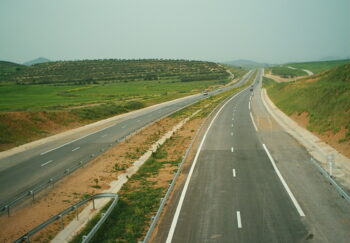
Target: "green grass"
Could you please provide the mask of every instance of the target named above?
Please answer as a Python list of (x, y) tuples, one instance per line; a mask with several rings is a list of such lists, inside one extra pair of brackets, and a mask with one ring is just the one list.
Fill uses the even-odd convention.
[(300, 76), (304, 76), (308, 74), (304, 71), (297, 69), (293, 69), (289, 68), (286, 66), (276, 66), (278, 67), (274, 67), (270, 68), (272, 74), (280, 76), (286, 78), (291, 78)]
[(347, 132), (342, 141), (346, 141), (350, 139), (350, 64), (349, 64), (333, 69), (329, 70), (319, 77), (319, 80), (315, 82), (300, 81), (289, 83), (277, 83), (271, 80), (265, 78), (264, 83), (269, 95), (275, 104), (284, 111), (287, 115), (298, 114), (305, 112), (309, 115), (309, 122), (308, 129), (319, 133), (323, 133), (327, 131), (337, 132), (342, 128), (346, 128)]
[(18, 85), (12, 84), (0, 86), (0, 111), (28, 111), (51, 110), (60, 109), (65, 107), (108, 102), (123, 103), (126, 101), (135, 100), (145, 103), (152, 104), (185, 96), (196, 92), (200, 92), (210, 86), (220, 85), (221, 80), (207, 81), (179, 82), (180, 81), (162, 81), (141, 81), (105, 84), (71, 86), (37, 85)]
[(286, 66), (291, 66), (300, 69), (306, 69), (311, 71), (314, 73), (319, 73), (327, 70), (331, 68), (340, 66), (346, 64), (350, 63), (350, 59), (345, 60), (328, 61), (316, 62), (309, 62), (295, 63), (291, 63)]

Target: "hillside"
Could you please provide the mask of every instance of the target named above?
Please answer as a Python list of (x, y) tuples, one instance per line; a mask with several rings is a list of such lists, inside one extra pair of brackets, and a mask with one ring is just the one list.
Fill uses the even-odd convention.
[(35, 60), (28, 61), (22, 64), (29, 66), (42, 63), (49, 62), (50, 62), (50, 60), (46, 58), (41, 57), (34, 59)]
[(331, 69), (325, 72), (300, 81), (288, 83), (278, 83), (266, 78), (264, 80), (264, 85), (267, 89), (270, 97), (277, 106), (293, 118), (324, 139), (333, 146), (337, 148), (345, 154), (350, 156), (350, 63), (342, 66)]
[(22, 65), (10, 62), (4, 61), (0, 61), (0, 82), (3, 81), (4, 81), (10, 77), (10, 76), (14, 75), (23, 69), (24, 69), (27, 67)]
[(350, 63), (350, 59), (347, 59), (343, 60), (326, 61), (312, 62), (307, 62), (293, 63), (289, 63), (283, 66), (291, 66), (298, 69), (306, 69), (311, 71), (314, 73), (319, 73), (327, 70), (331, 68), (340, 66), (346, 64)]
[(270, 64), (256, 62), (254, 61), (242, 59), (238, 59), (240, 60), (228, 61), (230, 62), (224, 62), (224, 64), (238, 67), (250, 69), (252, 68), (263, 67), (268, 67), (269, 65)]
[(227, 78), (228, 74), (225, 69), (215, 63), (209, 62), (178, 60), (159, 60), (155, 59), (143, 60), (120, 60), (110, 59), (108, 60), (92, 60), (70, 61), (49, 62), (37, 64), (26, 68), (7, 77), (8, 81), (14, 82), (18, 84), (56, 84), (60, 83), (71, 84), (102, 83), (110, 83), (145, 80), (172, 79), (183, 81), (214, 80)]

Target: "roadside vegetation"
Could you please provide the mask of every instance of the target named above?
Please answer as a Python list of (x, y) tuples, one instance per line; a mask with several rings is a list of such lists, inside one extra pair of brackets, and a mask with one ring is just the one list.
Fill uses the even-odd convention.
[[(25, 66), (7, 62), (0, 62), (0, 130), (0, 151), (8, 149), (34, 140), (115, 115), (159, 103), (197, 93), (229, 83), (229, 75), (223, 66), (209, 62), (178, 60), (86, 60), (85, 61), (51, 62), (30, 66)], [(236, 69), (238, 76), (245, 71)]]
[(284, 78), (292, 78), (301, 76), (305, 76), (308, 74), (304, 71), (299, 69), (293, 69), (287, 66), (275, 66), (277, 67), (272, 67), (267, 69), (267, 70), (265, 71), (270, 72), (274, 75), (276, 75), (280, 76)]
[(285, 66), (291, 66), (295, 68), (301, 69), (305, 69), (309, 70), (314, 73), (320, 73), (327, 70), (332, 68), (335, 67), (341, 66), (345, 64), (349, 64), (350, 63), (350, 59), (346, 59), (346, 60), (324, 61), (318, 62), (310, 62), (290, 63)]
[[(152, 155), (128, 181), (121, 189), (119, 193), (120, 201), (109, 217), (94, 237), (91, 242), (138, 242), (144, 238), (150, 224), (151, 218), (155, 214), (166, 191), (189, 144), (195, 133), (193, 129), (189, 131), (193, 136), (179, 135), (181, 131), (169, 139), (161, 146)], [(202, 120), (219, 104), (234, 93), (237, 93), (243, 86), (206, 99), (173, 114), (171, 117), (176, 119), (188, 117), (196, 111), (201, 110), (189, 121)], [(75, 237), (71, 242), (80, 242), (83, 235), (87, 234), (99, 219), (100, 215), (92, 219), (82, 232)], [(160, 172), (165, 170), (168, 172), (166, 177), (163, 172), (159, 178)], [(254, 74), (248, 83), (244, 87), (249, 86), (254, 77)], [(187, 127), (188, 123), (180, 130), (192, 129)], [(164, 184), (164, 177), (169, 179)]]
[(350, 139), (350, 63), (342, 66), (331, 69), (321, 74), (314, 76), (310, 79), (306, 79), (299, 81), (287, 83), (277, 83), (270, 79), (264, 78), (264, 87), (267, 88), (268, 93), (273, 102), (288, 115), (306, 115), (308, 122), (307, 128), (310, 130), (319, 134), (325, 134), (328, 132), (335, 134), (341, 132), (341, 136), (337, 142), (340, 143), (349, 143)]

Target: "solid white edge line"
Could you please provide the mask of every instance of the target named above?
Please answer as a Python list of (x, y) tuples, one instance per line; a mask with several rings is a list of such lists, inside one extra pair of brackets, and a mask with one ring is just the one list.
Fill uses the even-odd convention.
[(73, 149), (72, 152), (76, 151), (77, 150), (81, 148), (79, 147), (77, 147)]
[(233, 177), (236, 177), (236, 171), (237, 170), (233, 169)]
[(258, 130), (258, 129), (255, 123), (251, 112), (250, 111), (250, 116), (254, 127), (257, 132)]
[(221, 107), (212, 120), (207, 129), (202, 139), (200, 144), (193, 162), (188, 175), (183, 189), (173, 218), (170, 229), (167, 236), (166, 243), (171, 243), (175, 230), (180, 213), (183, 203), (187, 190), (190, 180), (196, 164), (203, 145), (207, 135), (212, 125), (221, 111), (226, 105), (228, 103), (233, 99), (239, 94), (247, 90), (245, 89), (244, 89), (232, 97)]
[(41, 163), (41, 167), (42, 167), (54, 161), (52, 160), (50, 160), (46, 162), (42, 164)]
[(241, 218), (240, 211), (238, 211), (236, 212), (237, 216), (237, 224), (238, 228), (242, 228)]
[(301, 217), (304, 217), (305, 215), (299, 204), (294, 196), (292, 192), (285, 181), (275, 163), (274, 160), (271, 155), (265, 144), (263, 144), (263, 147), (269, 158), (276, 172), (276, 173), (281, 181), (284, 187), (292, 201), (298, 212)]
[(251, 110), (251, 105), (249, 101), (249, 110)]

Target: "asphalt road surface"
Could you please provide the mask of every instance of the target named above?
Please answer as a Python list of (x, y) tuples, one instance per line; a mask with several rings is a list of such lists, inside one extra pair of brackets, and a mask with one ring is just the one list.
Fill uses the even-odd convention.
[[(101, 149), (105, 149), (112, 143), (135, 130), (143, 127), (148, 124), (181, 108), (207, 97), (202, 94), (198, 94), (187, 98), (161, 105), (145, 111), (136, 112), (102, 129), (95, 131), (90, 134), (79, 134), (79, 137), (70, 137), (50, 142), (22, 152), (0, 159), (0, 207), (5, 205), (22, 193), (28, 191), (34, 186), (48, 180), (53, 177), (58, 173), (62, 174), (65, 169), (70, 167), (74, 164), (91, 159), (92, 155), (100, 154)], [(240, 86), (246, 82), (253, 73), (249, 72), (238, 82), (231, 86), (209, 92), (209, 95), (216, 94), (232, 88)]]
[(256, 84), (253, 93), (248, 89), (235, 96), (222, 107), (212, 121), (199, 146), (198, 151), (187, 175), (187, 179), (174, 194), (174, 200), (170, 201), (167, 211), (164, 216), (154, 237), (154, 242), (180, 243), (213, 242), (350, 242), (350, 207), (325, 180), (315, 167), (310, 163), (308, 154), (297, 142), (282, 130), (273, 120), (262, 105), (260, 93), (261, 75), (261, 69), (256, 79)]

